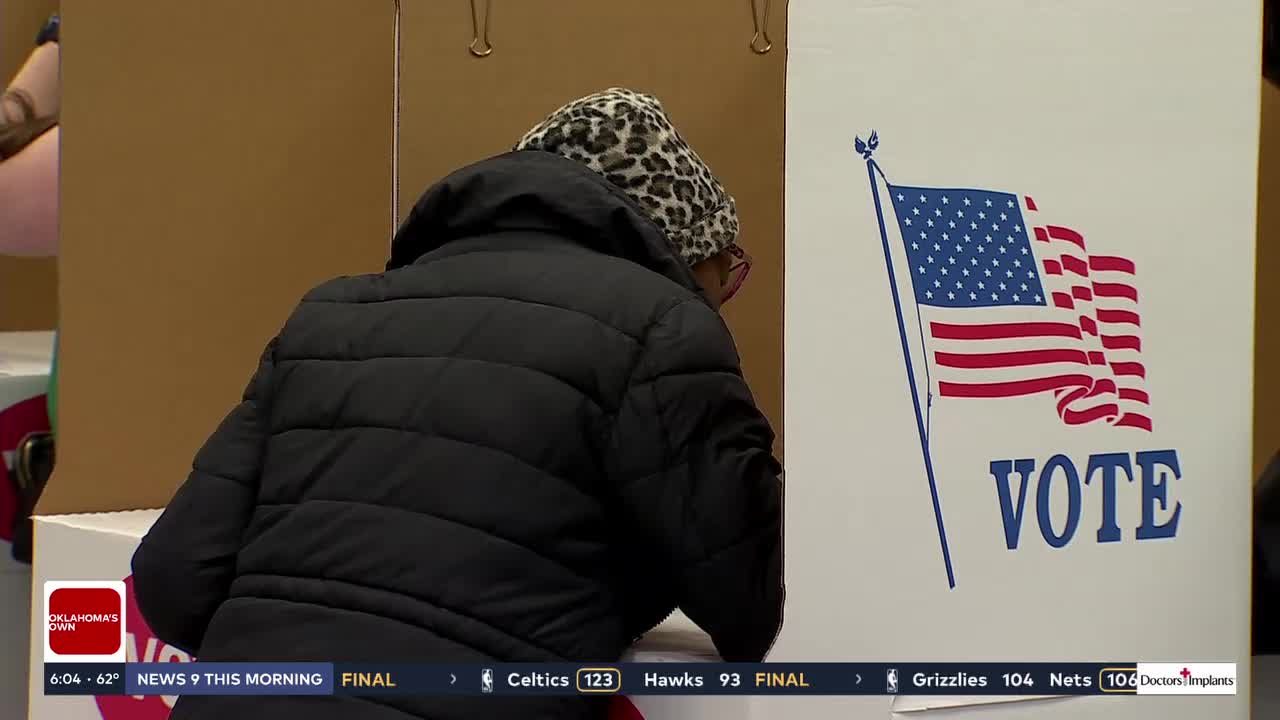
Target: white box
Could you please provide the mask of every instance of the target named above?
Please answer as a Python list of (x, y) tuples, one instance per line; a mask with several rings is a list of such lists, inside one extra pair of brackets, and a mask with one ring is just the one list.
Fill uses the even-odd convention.
[(29, 719), (34, 720), (165, 720), (176, 697), (85, 696), (45, 696), (43, 680), (44, 642), (44, 584), (48, 581), (124, 581), (126, 589), (125, 630), (125, 657), (127, 662), (182, 662), (190, 660), (190, 655), (159, 641), (145, 624), (133, 601), (131, 577), (131, 558), (141, 539), (160, 514), (161, 510), (137, 510), (120, 512), (35, 516), (36, 561), (32, 586), (33, 603), (29, 632), (31, 640), (29, 690)]

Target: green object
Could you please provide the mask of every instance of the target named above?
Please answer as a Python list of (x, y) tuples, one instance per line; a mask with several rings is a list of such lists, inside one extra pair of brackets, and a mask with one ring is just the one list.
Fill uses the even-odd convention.
[(57, 336), (55, 335), (50, 375), (49, 387), (47, 393), (47, 410), (51, 430), (56, 436), (56, 416), (57, 394), (57, 368), (58, 346)]

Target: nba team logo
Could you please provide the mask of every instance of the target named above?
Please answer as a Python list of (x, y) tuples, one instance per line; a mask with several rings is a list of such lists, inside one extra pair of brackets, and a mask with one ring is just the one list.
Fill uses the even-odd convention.
[[(856, 138), (854, 146), (866, 162), (918, 434), (949, 587), (956, 586), (930, 441), (934, 410), (942, 403), (964, 406), (984, 423), (1053, 423), (1043, 434), (1047, 445), (1073, 428), (1104, 427), (1121, 442), (1150, 442), (1154, 425), (1142, 346), (1137, 267), (1133, 260), (1108, 248), (1100, 253), (1079, 230), (1055, 218), (1030, 195), (985, 189), (904, 185), (891, 182), (872, 157), (881, 140), (874, 131), (866, 141)], [(1077, 460), (1060, 451), (1047, 457), (997, 457), (981, 470), (992, 482), (1003, 523), (1003, 541), (1009, 551), (1018, 549), (1024, 525), (1036, 524), (1049, 547), (1063, 548), (1077, 535), (1085, 487), (1098, 494), (1102, 519), (1095, 538), (1100, 543), (1123, 541), (1116, 505), (1116, 487), (1131, 483), (1141, 487), (1141, 524), (1131, 530), (1134, 540), (1173, 538), (1182, 507), (1170, 497), (1169, 483), (1182, 475), (1175, 449), (1157, 449), (1132, 452), (1099, 452)], [(1013, 415), (1002, 402), (1015, 398), (1044, 398), (1039, 414)]]
[(46, 663), (75, 662), (123, 663), (126, 659), (125, 646), (125, 584), (119, 581), (48, 581), (44, 588), (44, 658)]

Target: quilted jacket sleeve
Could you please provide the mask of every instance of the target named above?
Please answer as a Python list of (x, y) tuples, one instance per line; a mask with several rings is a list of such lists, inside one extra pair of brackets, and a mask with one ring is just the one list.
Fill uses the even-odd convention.
[(672, 308), (648, 331), (643, 351), (618, 414), (613, 441), (614, 476), (627, 522), (672, 570), (680, 608), (711, 637), (724, 660), (732, 662), (762, 661), (780, 628), (784, 593), (782, 571), (782, 488), (779, 465), (771, 451), (774, 434), (757, 407), (742, 376), (735, 346), (721, 318), (702, 302), (691, 300)]
[(190, 475), (135, 552), (132, 562), (134, 594), (140, 611), (158, 638), (189, 653), (196, 653), (213, 614), (228, 595), (241, 539), (255, 504), (266, 436), (268, 386), (275, 341), (268, 347), (239, 404), (225, 418), (196, 455)]

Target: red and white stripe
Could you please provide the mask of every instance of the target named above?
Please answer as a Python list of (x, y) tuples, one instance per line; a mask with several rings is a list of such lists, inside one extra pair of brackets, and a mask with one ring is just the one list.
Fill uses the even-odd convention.
[[(1039, 258), (1047, 308), (1001, 307), (987, 309), (983, 324), (928, 321), (930, 352), (941, 397), (999, 398), (1053, 392), (1059, 416), (1068, 426), (1096, 422), (1152, 430), (1141, 352), (1140, 321), (1134, 262), (1122, 257), (1089, 255), (1083, 235), (1063, 226), (1045, 225), (1033, 228), (1033, 251)], [(1025, 218), (1029, 224), (1037, 208), (1032, 198), (1025, 198)], [(1037, 315), (1030, 321), (1029, 310)]]

